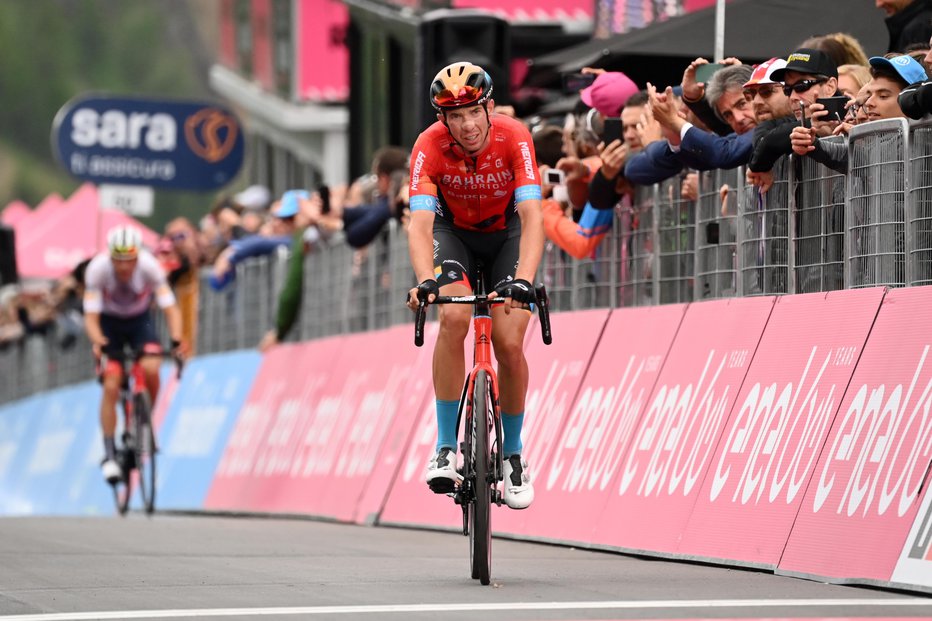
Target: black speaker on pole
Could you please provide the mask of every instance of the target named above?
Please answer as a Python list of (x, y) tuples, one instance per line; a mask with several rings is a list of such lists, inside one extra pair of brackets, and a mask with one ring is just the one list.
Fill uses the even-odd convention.
[(0, 225), (0, 286), (17, 283), (19, 279), (16, 261), (15, 244), (15, 233), (13, 229), (5, 226)]
[(442, 9), (426, 13), (418, 27), (416, 54), (415, 88), (420, 132), (436, 120), (436, 112), (429, 102), (430, 80), (445, 66), (453, 62), (467, 61), (480, 66), (489, 73), (493, 81), (493, 99), (498, 104), (510, 104), (510, 79), (511, 47), (509, 23), (505, 20), (486, 13), (461, 10), (454, 11)]

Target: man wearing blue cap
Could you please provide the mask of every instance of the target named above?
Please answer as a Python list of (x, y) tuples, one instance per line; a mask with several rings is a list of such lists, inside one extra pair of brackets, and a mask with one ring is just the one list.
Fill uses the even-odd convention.
[[(926, 79), (926, 72), (922, 65), (907, 54), (889, 57), (874, 57), (870, 58), (872, 80), (866, 85), (867, 99), (863, 105), (869, 121), (905, 117), (896, 97), (910, 84)], [(807, 155), (837, 171), (846, 174), (848, 166), (848, 152), (846, 144), (828, 143), (815, 140), (815, 134), (811, 128), (796, 127), (791, 135), (793, 150), (797, 155)], [(846, 125), (841, 125), (835, 133), (843, 133)]]
[(213, 289), (222, 291), (235, 277), (235, 266), (247, 258), (270, 254), (280, 247), (289, 247), (292, 236), (297, 226), (296, 221), (301, 213), (301, 202), (310, 199), (309, 193), (303, 190), (289, 190), (284, 193), (281, 199), (272, 205), (271, 210), (273, 220), (263, 230), (264, 234), (254, 235), (232, 241), (228, 247), (222, 251), (215, 261), (211, 275), (208, 281)]

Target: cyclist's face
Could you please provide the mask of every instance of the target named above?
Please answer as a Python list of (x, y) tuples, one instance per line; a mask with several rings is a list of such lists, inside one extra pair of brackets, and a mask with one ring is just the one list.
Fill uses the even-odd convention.
[[(452, 110), (446, 113), (446, 122), (452, 136), (468, 153), (473, 154), (478, 152), (485, 147), (488, 141), (490, 125), (486, 111), (481, 105)], [(490, 101), (488, 105), (488, 114), (492, 114), (494, 104)], [(443, 120), (442, 114), (437, 117)]]
[(115, 274), (117, 279), (121, 282), (125, 283), (130, 280), (138, 262), (138, 259), (122, 260), (112, 259)]

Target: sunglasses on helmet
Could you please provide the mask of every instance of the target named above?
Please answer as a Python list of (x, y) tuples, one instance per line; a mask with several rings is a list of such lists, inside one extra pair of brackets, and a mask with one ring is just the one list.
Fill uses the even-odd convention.
[(450, 89), (445, 89), (437, 93), (434, 97), (434, 102), (441, 107), (469, 103), (478, 100), (482, 94), (482, 89), (471, 86), (465, 86), (460, 88), (455, 95)]

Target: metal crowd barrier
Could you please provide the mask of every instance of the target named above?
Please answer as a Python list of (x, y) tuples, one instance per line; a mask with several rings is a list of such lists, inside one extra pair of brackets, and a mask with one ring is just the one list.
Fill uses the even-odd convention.
[[(613, 228), (589, 259), (574, 260), (548, 240), (539, 275), (550, 291), (552, 308), (557, 311), (688, 302), (725, 297), (830, 291), (846, 288), (932, 284), (932, 123), (895, 120), (869, 123), (853, 129), (847, 147), (849, 174), (843, 175), (808, 158), (791, 157), (776, 163), (772, 188), (765, 194), (746, 184), (744, 168), (701, 172), (697, 203), (681, 197), (682, 175), (637, 191), (617, 205)], [(403, 302), (414, 280), (408, 263), (407, 238), (395, 220), (365, 250), (354, 250), (338, 235), (318, 243), (306, 256), (300, 316), (288, 338), (302, 340), (382, 328), (411, 320)], [(218, 292), (201, 282), (197, 352), (201, 354), (256, 347), (265, 332), (274, 327), (278, 298), (287, 270), (286, 252), (240, 264), (233, 284)], [(61, 350), (54, 336), (34, 337), (0, 350), (0, 403), (94, 376), (88, 345), (83, 337), (69, 350)]]

